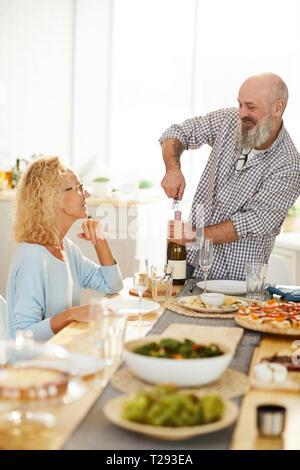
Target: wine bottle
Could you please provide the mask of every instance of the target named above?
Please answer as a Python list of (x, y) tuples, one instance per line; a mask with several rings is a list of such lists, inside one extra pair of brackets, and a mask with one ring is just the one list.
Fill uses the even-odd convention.
[(21, 175), (20, 168), (20, 161), (17, 157), (16, 164), (12, 169), (12, 180), (11, 187), (15, 189), (19, 180)]
[[(169, 241), (167, 248), (167, 263), (174, 268), (173, 275), (173, 285), (179, 285), (184, 284), (186, 277), (186, 250), (185, 246), (179, 244), (174, 242)], [(175, 221), (181, 220), (181, 211), (177, 210), (175, 212), (175, 218), (174, 216)]]

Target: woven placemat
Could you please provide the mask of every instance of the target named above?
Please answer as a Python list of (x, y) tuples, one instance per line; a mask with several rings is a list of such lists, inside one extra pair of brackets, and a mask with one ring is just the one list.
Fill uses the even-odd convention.
[(237, 312), (227, 313), (218, 313), (202, 312), (198, 312), (184, 307), (177, 302), (176, 299), (172, 299), (171, 301), (166, 303), (166, 308), (176, 313), (183, 315), (195, 317), (210, 318), (217, 318), (230, 319), (235, 318), (235, 316), (238, 311)]
[[(238, 371), (231, 369), (227, 369), (219, 379), (209, 384), (197, 387), (188, 387), (189, 390), (194, 390), (198, 392), (211, 394), (217, 394), (221, 396), (225, 399), (230, 399), (239, 397), (247, 392), (250, 387), (250, 383), (248, 377), (244, 374)], [(123, 368), (125, 369), (118, 370), (111, 379), (111, 385), (119, 391), (126, 393), (136, 393), (142, 389), (146, 390), (150, 390), (154, 385), (140, 379), (133, 374), (129, 368)]]

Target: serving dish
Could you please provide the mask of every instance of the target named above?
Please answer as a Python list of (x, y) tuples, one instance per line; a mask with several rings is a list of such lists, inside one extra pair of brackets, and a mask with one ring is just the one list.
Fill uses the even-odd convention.
[(222, 305), (218, 307), (216, 306), (206, 306), (203, 302), (201, 296), (191, 295), (193, 296), (183, 296), (176, 299), (178, 303), (187, 309), (203, 313), (225, 313), (223, 314), (236, 312), (242, 307), (248, 304), (239, 299), (230, 296), (226, 296), (225, 302), (231, 299), (233, 303), (228, 302), (229, 304), (225, 306)]
[(272, 298), (272, 300), (258, 304), (251, 304), (246, 307), (241, 308), (235, 318), (235, 322), (239, 325), (251, 330), (278, 335), (291, 336), (300, 336), (300, 305), (292, 302), (282, 302)]
[[(168, 382), (173, 383), (180, 387), (186, 387), (206, 384), (218, 379), (221, 375), (228, 367), (232, 359), (234, 352), (233, 348), (218, 341), (217, 343), (224, 354), (219, 356), (206, 358), (194, 359), (173, 359), (147, 356), (135, 353), (134, 350), (143, 345), (155, 342), (159, 342), (166, 336), (155, 335), (151, 335), (140, 339), (130, 341), (125, 343), (123, 349), (123, 356), (128, 366), (136, 376), (150, 383), (164, 383)], [(209, 337), (206, 342), (201, 341), (201, 344), (210, 345)]]
[(236, 404), (228, 400), (223, 400), (225, 405), (222, 417), (217, 421), (207, 424), (193, 426), (175, 427), (167, 427), (142, 424), (130, 421), (123, 418), (122, 416), (123, 404), (133, 395), (122, 395), (107, 402), (104, 408), (104, 413), (107, 419), (112, 423), (124, 429), (143, 434), (155, 438), (165, 440), (182, 440), (190, 438), (197, 435), (206, 434), (218, 431), (231, 425), (236, 420), (238, 413), (238, 408)]

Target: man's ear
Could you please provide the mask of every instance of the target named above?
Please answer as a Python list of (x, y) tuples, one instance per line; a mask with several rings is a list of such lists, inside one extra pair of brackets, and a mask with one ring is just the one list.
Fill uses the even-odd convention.
[(274, 102), (273, 107), (274, 116), (280, 116), (282, 115), (285, 108), (285, 101), (282, 99), (278, 99)]

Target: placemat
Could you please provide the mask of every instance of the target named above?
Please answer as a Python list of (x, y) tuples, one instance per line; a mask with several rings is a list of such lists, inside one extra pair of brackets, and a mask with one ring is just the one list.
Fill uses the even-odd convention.
[(230, 319), (235, 318), (235, 316), (238, 311), (237, 312), (229, 313), (220, 313), (198, 312), (184, 307), (177, 302), (176, 299), (172, 299), (171, 301), (166, 303), (166, 308), (172, 311), (181, 315), (185, 315), (190, 317), (207, 318), (217, 318)]
[[(219, 394), (225, 399), (236, 398), (244, 394), (249, 390), (250, 386), (248, 377), (243, 373), (231, 369), (227, 369), (218, 380), (208, 384), (197, 387), (186, 387), (190, 390), (193, 390), (197, 392), (212, 394)], [(143, 389), (146, 390), (153, 388), (153, 385), (135, 376), (130, 369), (121, 369), (111, 378), (111, 385), (119, 391), (126, 393), (135, 393)]]
[(198, 325), (187, 323), (188, 324), (176, 323), (170, 323), (167, 327), (161, 334), (162, 337), (169, 337), (177, 339), (182, 339), (188, 338), (199, 343), (203, 342), (216, 343), (220, 342), (236, 349), (242, 337), (244, 332), (243, 328), (227, 327), (223, 327)]

